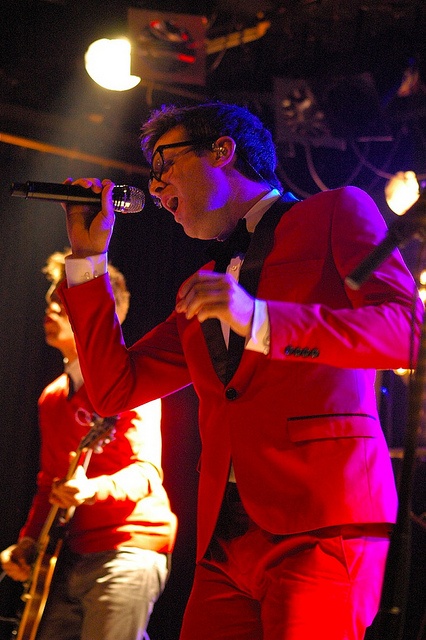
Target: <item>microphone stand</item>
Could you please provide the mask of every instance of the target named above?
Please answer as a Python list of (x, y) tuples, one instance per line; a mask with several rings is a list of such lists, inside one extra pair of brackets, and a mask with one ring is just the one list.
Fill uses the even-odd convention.
[[(426, 313), (422, 323), (420, 345), (416, 370), (410, 380), (408, 395), (408, 415), (403, 457), (398, 489), (398, 507), (397, 520), (391, 536), (378, 615), (373, 626), (374, 636), (377, 640), (402, 640), (403, 628), (408, 598), (409, 575), (411, 552), (411, 509), (418, 438), (422, 426), (423, 408), (423, 402), (425, 398), (426, 376)], [(425, 239), (426, 219), (425, 199), (423, 199), (422, 211), (417, 213), (416, 218), (419, 228), (413, 228), (413, 235)]]

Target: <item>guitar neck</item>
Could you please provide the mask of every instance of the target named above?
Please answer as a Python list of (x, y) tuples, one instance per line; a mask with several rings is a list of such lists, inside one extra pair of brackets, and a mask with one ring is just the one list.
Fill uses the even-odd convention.
[[(54, 526), (58, 525), (62, 527), (69, 522), (75, 511), (75, 507), (71, 507), (67, 509), (63, 509), (56, 505), (52, 505), (50, 509), (38, 539), (38, 544), (39, 548), (44, 548), (49, 543)], [(76, 455), (72, 459), (64, 480), (68, 480), (72, 478), (79, 464), (81, 464), (86, 472), (93, 450), (91, 449), (85, 450), (80, 448), (76, 451)]]
[[(53, 504), (50, 510), (39, 537), (37, 557), (32, 568), (32, 575), (27, 583), (22, 599), (26, 602), (14, 640), (35, 640), (39, 624), (43, 614), (55, 568), (57, 559), (62, 548), (65, 526), (75, 512), (75, 506), (65, 510)], [(86, 472), (94, 447), (99, 446), (99, 442), (107, 442), (111, 440), (117, 416), (101, 419), (97, 414), (93, 414), (90, 424), (91, 429), (81, 441), (76, 451), (76, 455), (71, 458), (69, 469), (63, 481), (69, 480), (74, 476), (78, 465), (82, 465)]]

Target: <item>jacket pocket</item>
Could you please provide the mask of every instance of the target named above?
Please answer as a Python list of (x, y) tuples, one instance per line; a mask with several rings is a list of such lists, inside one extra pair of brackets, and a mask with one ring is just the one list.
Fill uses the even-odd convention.
[(373, 438), (378, 436), (381, 427), (378, 419), (374, 416), (366, 414), (351, 414), (325, 414), (310, 416), (291, 417), (287, 419), (287, 427), (289, 440), (294, 443), (315, 440), (361, 437)]

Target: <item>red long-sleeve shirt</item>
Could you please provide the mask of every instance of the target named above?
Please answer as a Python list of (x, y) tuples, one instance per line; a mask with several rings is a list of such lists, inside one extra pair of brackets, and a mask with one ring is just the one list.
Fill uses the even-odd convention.
[[(160, 400), (120, 414), (115, 425), (115, 435), (112, 441), (104, 446), (101, 453), (93, 452), (87, 470), (87, 477), (97, 479), (97, 498), (94, 504), (83, 504), (76, 509), (69, 525), (67, 544), (74, 551), (80, 553), (97, 552), (124, 546), (135, 546), (169, 553), (173, 547), (176, 531), (176, 516), (172, 513), (167, 495), (162, 484), (160, 419), (161, 411)], [(20, 533), (20, 537), (27, 536), (37, 539), (51, 508), (48, 498), (54, 478), (63, 478), (69, 469), (69, 453), (76, 450), (89, 429), (88, 424), (81, 424), (81, 419), (87, 411), (90, 416), (93, 410), (87, 396), (84, 386), (68, 399), (69, 389), (67, 374), (62, 374), (43, 391), (39, 400), (39, 421), (41, 436), (40, 469), (37, 480), (37, 489), (28, 518)]]

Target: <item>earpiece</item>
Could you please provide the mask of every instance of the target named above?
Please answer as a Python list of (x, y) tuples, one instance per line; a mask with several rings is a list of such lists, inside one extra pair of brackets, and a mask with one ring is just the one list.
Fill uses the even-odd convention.
[(217, 147), (214, 147), (213, 149), (216, 153), (216, 158), (218, 159), (223, 156), (225, 155), (226, 151), (225, 147), (221, 146)]

